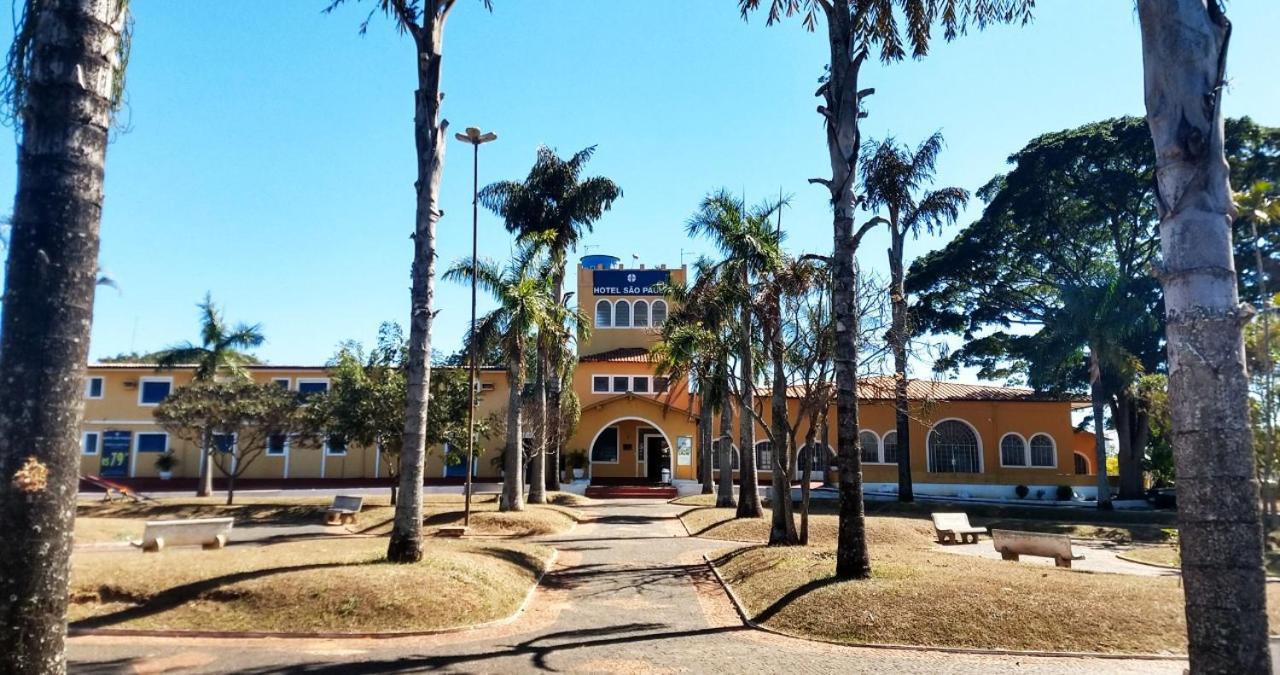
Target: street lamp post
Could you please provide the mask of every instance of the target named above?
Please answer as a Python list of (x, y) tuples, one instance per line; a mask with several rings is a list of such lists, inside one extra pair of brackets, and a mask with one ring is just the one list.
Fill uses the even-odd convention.
[(477, 357), (474, 333), (476, 323), (478, 244), (478, 152), (480, 145), (497, 139), (497, 135), (491, 132), (481, 133), (478, 128), (468, 127), (465, 132), (455, 134), (456, 139), (473, 145), (473, 210), (471, 299), (470, 312), (471, 340), (469, 359), (469, 388), (468, 429), (465, 487), (464, 528), (468, 527), (471, 510), (472, 476), (474, 469), (474, 418), (476, 402), (477, 376)]

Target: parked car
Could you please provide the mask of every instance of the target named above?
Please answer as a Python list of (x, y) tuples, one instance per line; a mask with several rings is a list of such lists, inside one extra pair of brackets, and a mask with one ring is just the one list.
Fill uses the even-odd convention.
[(1159, 508), (1176, 509), (1176, 492), (1174, 487), (1166, 488), (1153, 488), (1147, 491), (1147, 499), (1154, 507)]

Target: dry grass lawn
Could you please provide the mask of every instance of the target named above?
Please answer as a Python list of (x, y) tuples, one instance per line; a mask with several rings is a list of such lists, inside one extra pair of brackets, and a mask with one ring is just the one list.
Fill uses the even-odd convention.
[[(932, 545), (932, 525), (923, 519), (877, 516), (867, 518), (867, 535), (873, 558), (873, 578), (866, 581), (833, 582), (836, 517), (819, 513), (811, 518), (812, 546), (784, 548), (750, 547), (722, 554), (715, 563), (755, 619), (770, 627), (803, 636), (848, 643), (899, 643), (940, 646), (1069, 651), (1185, 653), (1185, 631), (1182, 591), (1176, 579), (1100, 574), (1022, 565), (937, 551)], [(688, 511), (682, 518), (691, 531), (706, 536), (762, 542), (767, 538), (768, 520), (733, 520), (731, 511), (705, 508)], [(1280, 588), (1268, 587), (1273, 626), (1280, 629)]]
[(503, 618), (515, 611), (550, 558), (552, 550), (532, 545), (433, 540), (427, 545), (425, 559), (414, 565), (396, 565), (382, 562), (387, 541), (380, 538), (315, 540), (260, 546), (233, 546), (215, 552), (183, 547), (149, 555), (136, 551), (79, 551), (73, 555), (69, 617), (75, 627), (193, 630), (199, 629), (300, 632), (420, 631), (470, 625)]
[[(133, 540), (141, 539), (142, 520), (157, 519), (234, 516), (237, 527), (315, 525), (323, 522), (324, 511), (332, 501), (332, 497), (242, 497), (231, 507), (224, 504), (224, 496), (204, 497), (172, 497), (145, 503), (82, 500), (78, 505), (76, 533), (78, 543)], [(496, 494), (473, 495), (472, 534), (508, 537), (522, 537), (556, 533), (569, 529), (580, 519), (580, 514), (570, 507), (584, 499), (567, 493), (550, 493), (552, 504), (544, 506), (528, 506), (524, 512), (498, 513)], [(383, 535), (390, 532), (394, 513), (387, 494), (366, 496), (357, 526), (333, 530), (339, 534), (353, 533)], [(463, 516), (463, 498), (459, 495), (424, 495), (424, 523), (428, 536), (445, 526), (461, 524)]]

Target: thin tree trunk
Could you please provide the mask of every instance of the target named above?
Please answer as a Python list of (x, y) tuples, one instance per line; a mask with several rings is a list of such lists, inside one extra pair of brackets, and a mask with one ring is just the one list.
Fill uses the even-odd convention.
[(416, 562), (422, 559), (422, 489), (424, 477), (425, 441), (430, 383), (431, 334), (433, 315), (436, 222), (440, 214), (438, 203), (446, 146), (447, 121), (439, 119), (442, 47), (445, 16), (434, 11), (423, 11), (422, 26), (414, 29), (413, 34), (416, 49), (418, 88), (415, 94), (414, 132), (417, 166), (414, 253), (411, 269), (411, 307), (407, 380), (407, 401), (400, 459), (400, 498), (396, 507), (387, 556), (390, 562)]
[(1096, 484), (1097, 490), (1097, 509), (1102, 510), (1112, 510), (1112, 500), (1109, 479), (1107, 473), (1104, 415), (1106, 397), (1101, 380), (1097, 348), (1090, 346), (1090, 371), (1091, 385), (1090, 390), (1095, 440), (1095, 464), (1097, 468)]
[(205, 429), (202, 435), (202, 441), (199, 456), (199, 481), (196, 496), (201, 497), (207, 497), (212, 495), (212, 487), (213, 481), (212, 476), (213, 470), (212, 439), (212, 429)]
[(816, 417), (811, 420), (810, 426), (806, 434), (805, 444), (809, 454), (805, 459), (802, 476), (802, 495), (801, 518), (799, 537), (800, 544), (807, 546), (809, 542), (810, 485), (812, 477), (811, 473), (814, 461), (817, 456), (816, 439)]
[(531, 463), (529, 486), (528, 503), (537, 504), (546, 504), (545, 486), (546, 482), (546, 468), (544, 452), (548, 442), (547, 427), (548, 410), (546, 384), (547, 365), (549, 357), (546, 353), (546, 347), (540, 338), (537, 356), (535, 390), (535, 414), (537, 418), (534, 422), (534, 453)]
[(27, 4), (31, 43), (24, 50), (30, 65), (21, 117), (18, 175), (0, 328), (0, 514), (5, 532), (0, 550), (0, 655), (6, 673), (59, 673), (65, 671), (64, 641), (69, 569), (80, 458), (79, 432), (83, 416), (84, 382), (96, 281), (104, 171), (112, 88), (120, 62), (115, 58), (127, 7), (115, 2), (52, 1)]
[[(739, 419), (739, 444), (740, 456), (739, 495), (736, 518), (760, 518), (763, 514), (758, 487), (758, 476), (756, 471), (754, 434), (755, 418), (751, 412), (754, 408), (754, 378), (751, 302), (743, 302), (741, 309), (739, 352), (741, 375), (741, 391), (740, 402), (742, 409)], [(747, 274), (745, 268), (742, 281), (745, 289), (748, 283)]]
[(773, 459), (771, 489), (771, 524), (769, 545), (794, 545), (800, 542), (795, 526), (791, 493), (789, 438), (790, 434), (787, 404), (787, 383), (785, 363), (785, 350), (781, 334), (781, 320), (779, 303), (775, 297), (768, 308), (770, 315), (767, 319), (768, 327), (769, 350), (772, 356), (773, 370), (771, 398), (772, 451)]
[(861, 96), (870, 94), (858, 92), (859, 69), (866, 56), (865, 48), (855, 52), (855, 26), (863, 19), (851, 15), (848, 3), (838, 2), (824, 5), (829, 34), (830, 60), (829, 80), (822, 90), (826, 137), (832, 174), (831, 179), (824, 182), (831, 194), (833, 210), (832, 302), (835, 331), (834, 362), (837, 417), (837, 459), (839, 467), (840, 506), (836, 560), (836, 577), (844, 579), (867, 578), (871, 575), (869, 554), (866, 543), (861, 460), (858, 442), (859, 425), (857, 395), (857, 347), (859, 319), (856, 299), (858, 238), (854, 232), (854, 217), (857, 204), (854, 185), (861, 138), (858, 126)]
[[(550, 468), (546, 472), (545, 486), (547, 490), (556, 491), (561, 490), (561, 461), (563, 450), (562, 427), (562, 383), (566, 374), (562, 348), (551, 349), (551, 364), (548, 382), (547, 444), (545, 461)], [(553, 282), (553, 291), (556, 302), (563, 302), (563, 288), (565, 273), (563, 260), (555, 271)]]
[(509, 387), (506, 439), (506, 449), (504, 455), (504, 468), (503, 485), (500, 502), (500, 511), (522, 511), (524, 506), (523, 481), (523, 447), (521, 399), (523, 364), (522, 354), (517, 350), (511, 355), (508, 369)]
[(720, 461), (720, 471), (718, 485), (718, 492), (716, 506), (720, 508), (737, 508), (737, 503), (733, 493), (732, 465), (733, 447), (732, 427), (733, 423), (733, 407), (728, 395), (729, 388), (727, 364), (720, 364), (725, 396), (721, 404), (719, 449)]
[(897, 444), (898, 498), (900, 502), (914, 502), (910, 448), (910, 420), (909, 416), (907, 342), (908, 338), (907, 315), (907, 301), (904, 283), (904, 265), (903, 261), (905, 232), (900, 231), (895, 221), (891, 227), (891, 248), (889, 252), (891, 275), (890, 297), (892, 317), (890, 336), (895, 368), (895, 423)]
[(227, 475), (227, 495), (225, 504), (229, 506), (233, 504), (235, 489), (236, 474), (234, 472)]
[(1157, 200), (1163, 268), (1159, 271), (1166, 306), (1170, 403), (1177, 482), (1178, 518), (1188, 633), (1188, 653), (1192, 672), (1270, 673), (1261, 518), (1248, 406), (1248, 384), (1241, 327), (1250, 317), (1239, 305), (1231, 239), (1232, 199), (1223, 146), (1223, 122), (1220, 104), (1231, 27), (1216, 0), (1138, 0), (1142, 36), (1146, 110), (1156, 155)]
[(699, 383), (699, 417), (698, 426), (699, 464), (699, 476), (702, 486), (701, 494), (712, 494), (715, 489), (713, 478), (711, 453), (712, 439), (712, 415), (708, 404), (707, 397), (703, 389), (706, 383)]
[(1122, 392), (1113, 397), (1112, 411), (1115, 421), (1119, 447), (1118, 457), (1119, 471), (1119, 500), (1140, 500), (1144, 498), (1143, 485), (1143, 458), (1145, 453), (1147, 420), (1146, 415), (1140, 412), (1136, 403), (1129, 394)]

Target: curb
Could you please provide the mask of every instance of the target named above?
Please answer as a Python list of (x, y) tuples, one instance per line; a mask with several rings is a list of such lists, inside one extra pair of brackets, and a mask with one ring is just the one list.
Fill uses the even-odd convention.
[(1142, 560), (1135, 558), (1133, 558), (1121, 553), (1115, 553), (1115, 558), (1128, 562), (1141, 565), (1163, 569), (1181, 571), (1181, 567)]
[(765, 626), (751, 619), (740, 599), (725, 580), (709, 556), (704, 554), (704, 561), (729, 598), (744, 625), (756, 630), (792, 639), (858, 648), (904, 651), (927, 651), (943, 653), (995, 656), (1006, 656), (1107, 659), (1112, 660), (1138, 660), (1187, 661), (1188, 655), (1163, 654), (1086, 652), (1020, 650), (935, 646), (883, 643), (851, 643), (803, 636)]
[[(691, 532), (683, 519), (684, 515), (693, 511), (711, 508), (713, 509), (717, 507), (692, 506), (677, 516), (677, 518), (685, 531), (688, 538), (696, 538), (704, 541), (725, 542), (732, 544), (746, 544), (756, 546), (763, 546), (763, 542), (713, 537), (705, 537)], [(686, 505), (676, 505), (680, 507)]]
[(292, 632), (134, 629), (96, 628), (77, 628), (69, 625), (67, 633), (68, 637), (91, 636), (130, 637), (190, 638), (245, 639), (388, 639), (434, 636), (479, 630), (513, 623), (525, 612), (544, 578), (558, 561), (559, 550), (550, 546), (552, 554), (514, 612), (509, 616), (477, 624), (420, 631), (384, 632)]

